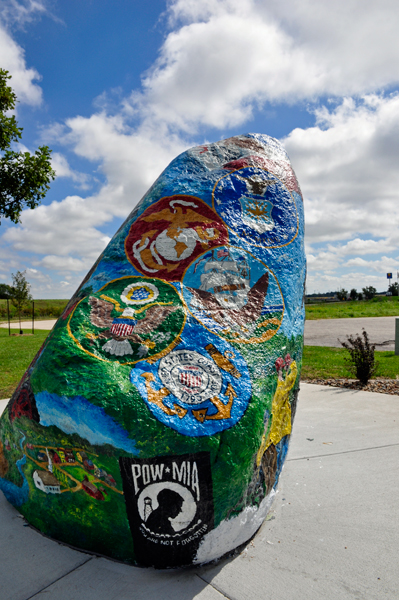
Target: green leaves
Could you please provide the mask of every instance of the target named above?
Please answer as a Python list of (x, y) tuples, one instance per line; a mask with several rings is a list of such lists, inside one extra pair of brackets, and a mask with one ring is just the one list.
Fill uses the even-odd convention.
[(51, 150), (46, 146), (39, 147), (33, 155), (28, 152), (18, 152), (11, 149), (11, 144), (18, 141), (22, 134), (22, 128), (18, 127), (15, 116), (8, 116), (4, 113), (15, 108), (16, 96), (11, 87), (7, 85), (7, 80), (11, 78), (6, 70), (0, 69), (0, 151), (4, 154), (0, 155), (0, 224), (2, 218), (9, 218), (14, 223), (18, 223), (21, 212), (26, 208), (34, 208), (40, 204), (42, 198), (44, 198), (51, 182), (55, 177), (55, 172), (51, 167)]

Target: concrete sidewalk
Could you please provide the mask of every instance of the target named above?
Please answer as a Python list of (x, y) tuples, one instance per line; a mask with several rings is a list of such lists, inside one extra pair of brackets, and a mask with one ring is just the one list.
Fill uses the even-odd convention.
[(280, 489), (273, 513), (254, 539), (240, 555), (217, 564), (185, 571), (157, 571), (134, 568), (70, 549), (46, 538), (30, 528), (0, 493), (0, 600), (227, 600), (376, 600), (397, 598), (399, 586), (397, 559), (399, 543), (399, 397), (302, 383), (291, 447), (280, 482)]
[[(35, 320), (34, 325), (34, 329), (47, 330), (51, 330), (56, 322), (56, 319), (51, 319), (47, 320)], [(22, 330), (28, 333), (32, 330), (32, 321), (22, 321), (21, 324)], [(10, 324), (10, 328), (14, 330), (15, 329), (19, 330), (19, 322), (14, 322)], [(8, 322), (0, 323), (1, 328), (8, 328)]]

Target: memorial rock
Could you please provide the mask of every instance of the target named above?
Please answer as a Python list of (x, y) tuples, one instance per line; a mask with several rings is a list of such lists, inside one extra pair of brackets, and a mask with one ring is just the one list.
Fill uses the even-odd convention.
[(0, 489), (29, 522), (46, 535), (76, 547), (136, 565), (164, 568), (204, 563), (219, 558), (249, 540), (260, 527), (270, 508), (288, 447), (296, 405), (302, 359), (304, 316), (303, 296), (305, 277), (303, 202), (297, 180), (282, 145), (266, 135), (248, 134), (189, 149), (172, 161), (123, 224), (85, 278), (22, 379), (0, 420)]

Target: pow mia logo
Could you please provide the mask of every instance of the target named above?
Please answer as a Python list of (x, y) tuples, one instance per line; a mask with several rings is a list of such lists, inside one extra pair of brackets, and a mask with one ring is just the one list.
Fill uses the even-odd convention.
[(196, 352), (192, 351), (181, 350), (172, 353), (164, 357), (160, 362), (158, 373), (165, 387), (180, 400), (189, 404), (199, 404), (220, 393), (222, 386), (222, 379), (220, 371), (212, 360)]
[(146, 361), (137, 364), (130, 374), (130, 381), (137, 389), (150, 411), (160, 422), (186, 436), (195, 437), (213, 435), (234, 426), (243, 416), (251, 398), (252, 388), (248, 368), (241, 354), (227, 342), (209, 334), (204, 328), (195, 325), (192, 319), (190, 326), (193, 341), (189, 344), (181, 344), (174, 350), (156, 362)]
[(138, 563), (144, 566), (153, 566), (157, 568), (164, 568), (185, 565), (192, 563), (202, 537), (213, 528), (213, 500), (210, 455), (207, 451), (201, 453), (176, 456), (167, 456), (148, 459), (120, 458), (120, 466), (127, 512), (134, 545), (135, 556)]

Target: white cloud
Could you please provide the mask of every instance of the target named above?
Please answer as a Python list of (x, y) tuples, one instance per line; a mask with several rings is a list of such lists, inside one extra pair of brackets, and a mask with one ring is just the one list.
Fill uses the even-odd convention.
[(337, 290), (343, 288), (349, 291), (354, 288), (360, 292), (363, 287), (373, 286), (379, 291), (383, 291), (387, 289), (388, 285), (385, 272), (384, 276), (371, 274), (360, 271), (355, 271), (348, 273), (325, 273), (321, 275), (310, 275), (307, 279), (307, 293), (320, 293)]
[[(307, 129), (295, 129), (284, 141), (304, 192), (307, 224), (307, 242), (311, 247), (309, 258), (309, 282), (316, 272), (321, 273), (326, 285), (333, 285), (337, 270), (352, 266), (343, 258), (383, 254), (388, 255), (399, 247), (399, 208), (396, 203), (399, 175), (397, 164), (399, 144), (399, 95), (384, 96), (378, 88), (398, 83), (399, 44), (398, 40), (399, 14), (394, 1), (338, 0), (335, 4), (288, 0), (284, 3), (266, 3), (262, 0), (175, 0), (168, 7), (170, 29), (160, 50), (159, 59), (144, 76), (142, 89), (115, 103), (111, 115), (103, 95), (97, 102), (97, 112), (87, 118), (79, 116), (53, 125), (46, 133), (46, 143), (53, 138), (80, 157), (90, 160), (106, 181), (99, 192), (87, 197), (73, 196), (22, 214), (22, 226), (8, 228), (3, 238), (17, 250), (37, 254), (36, 266), (62, 273), (62, 281), (69, 281), (66, 273), (84, 273), (104, 247), (106, 240), (101, 228), (115, 217), (124, 218), (136, 204), (169, 161), (192, 143), (185, 137), (210, 127), (221, 130), (244, 123), (263, 103), (294, 102), (316, 99), (327, 94), (336, 100), (315, 111), (316, 126)], [(16, 73), (22, 73), (18, 94), (34, 104), (40, 102), (40, 88), (33, 83), (38, 73), (26, 68), (23, 52), (3, 27), (0, 31), (0, 53), (3, 40), (10, 40)], [(88, 183), (86, 176), (73, 170), (63, 153), (54, 153), (53, 164), (60, 177), (68, 177), (83, 189)], [(359, 263), (359, 269), (368, 267)]]
[(12, 78), (9, 83), (15, 92), (19, 101), (33, 105), (39, 105), (42, 100), (42, 92), (40, 87), (33, 81), (40, 80), (40, 76), (36, 70), (32, 68), (27, 68), (23, 49), (15, 42), (4, 26), (0, 22), (0, 46), (1, 68), (8, 70)]
[[(310, 242), (345, 240), (363, 234), (397, 237), (399, 221), (399, 206), (397, 202), (397, 191), (399, 184), (399, 171), (396, 166), (399, 147), (399, 93), (388, 96), (367, 96), (357, 102), (347, 98), (335, 109), (322, 108), (317, 113), (317, 125), (308, 129), (294, 129), (284, 141), (304, 193), (307, 225), (307, 235)], [(380, 247), (385, 242), (379, 241)]]
[(57, 152), (52, 152), (51, 159), (52, 167), (55, 171), (57, 177), (63, 177), (70, 178), (76, 185), (82, 189), (88, 189), (89, 187), (88, 182), (90, 178), (87, 174), (81, 173), (76, 171), (71, 168), (65, 156)]
[(281, 3), (266, 3), (261, 0), (219, 0), (209, 1), (177, 0), (170, 5), (172, 30), (166, 38), (158, 60), (144, 80), (144, 92), (141, 96), (134, 92), (131, 104), (152, 119), (165, 121), (192, 132), (201, 124), (219, 128), (237, 125), (248, 119), (255, 107), (269, 101), (295, 102), (301, 99), (313, 100), (323, 95), (342, 96), (368, 92), (399, 82), (397, 66), (399, 55), (398, 37), (399, 17), (395, 2), (386, 0), (381, 3), (337, 0), (334, 4), (291, 0)]
[(42, 0), (27, 0), (20, 2), (16, 0), (2, 0), (0, 3), (0, 14), (2, 21), (11, 24), (15, 24), (22, 26), (31, 21), (36, 17), (47, 13), (46, 3)]
[(397, 243), (395, 244), (391, 241), (387, 239), (377, 240), (356, 238), (346, 243), (347, 244), (333, 246), (331, 243), (328, 246), (329, 251), (340, 256), (355, 255), (360, 255), (379, 254), (382, 252), (391, 252), (397, 249)]

